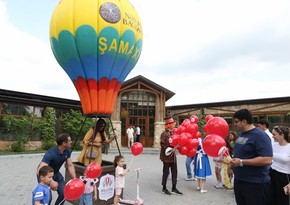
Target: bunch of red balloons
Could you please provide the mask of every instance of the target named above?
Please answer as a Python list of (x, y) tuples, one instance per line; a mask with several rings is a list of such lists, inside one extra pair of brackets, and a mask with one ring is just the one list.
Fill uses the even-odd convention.
[(206, 124), (203, 128), (204, 132), (208, 134), (204, 139), (202, 145), (204, 150), (206, 154), (212, 157), (217, 157), (221, 155), (222, 155), (226, 148), (226, 144), (225, 140), (227, 137), (229, 132), (229, 128), (228, 124), (223, 118), (219, 117), (214, 117), (211, 115), (207, 115), (205, 119), (206, 120)]
[[(199, 144), (198, 139), (202, 137), (202, 134), (198, 130), (198, 126), (197, 124), (199, 119), (196, 115), (192, 115), (189, 119), (185, 119), (182, 124), (172, 130), (173, 134), (169, 139), (170, 145), (174, 147), (178, 145), (178, 150), (181, 155), (185, 155), (189, 157), (192, 157), (196, 155), (196, 150)], [(215, 117), (211, 115), (206, 115), (205, 119), (207, 124), (203, 127), (204, 132), (208, 135), (204, 139), (202, 143), (202, 147), (206, 154), (212, 157), (216, 157), (222, 155), (226, 147), (226, 144), (225, 140), (228, 135), (229, 131), (229, 127), (227, 123), (223, 118), (219, 117)]]
[(202, 136), (200, 132), (198, 131), (198, 127), (197, 122), (198, 124), (198, 118), (196, 115), (192, 115), (189, 119), (185, 119), (182, 123), (182, 124), (172, 130), (173, 134), (169, 139), (170, 145), (174, 147), (178, 145), (178, 150), (181, 155), (185, 155), (189, 157), (192, 157), (196, 155), (196, 148), (197, 148), (199, 144), (198, 139)]

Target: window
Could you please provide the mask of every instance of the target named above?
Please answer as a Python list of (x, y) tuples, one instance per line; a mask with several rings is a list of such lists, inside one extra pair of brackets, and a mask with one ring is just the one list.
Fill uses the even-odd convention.
[(130, 117), (135, 116), (150, 116), (154, 117), (155, 115), (155, 104), (156, 96), (150, 93), (149, 93), (142, 91), (133, 91), (125, 93), (124, 93), (121, 98), (121, 117), (126, 117), (126, 116)]
[(281, 116), (279, 115), (269, 115), (268, 118), (269, 123), (274, 124), (280, 124), (281, 122)]

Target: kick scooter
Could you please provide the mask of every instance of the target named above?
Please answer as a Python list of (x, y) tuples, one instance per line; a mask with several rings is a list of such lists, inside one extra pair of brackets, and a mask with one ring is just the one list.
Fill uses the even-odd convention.
[(120, 197), (119, 203), (122, 204), (137, 205), (142, 205), (144, 204), (144, 200), (139, 197), (139, 177), (141, 168), (138, 168), (134, 170), (137, 172), (137, 196), (136, 200), (131, 200), (121, 199)]

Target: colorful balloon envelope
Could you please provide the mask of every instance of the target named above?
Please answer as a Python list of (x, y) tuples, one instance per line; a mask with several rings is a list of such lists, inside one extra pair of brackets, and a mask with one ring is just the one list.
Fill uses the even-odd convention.
[(71, 79), (79, 95), (84, 114), (103, 114), (108, 115), (112, 114), (118, 93), (125, 79), (136, 64), (140, 56), (142, 49), (143, 37), (141, 21), (138, 14), (132, 5), (126, 0), (60, 0), (53, 13), (50, 25), (50, 41), (53, 53), (57, 61)]

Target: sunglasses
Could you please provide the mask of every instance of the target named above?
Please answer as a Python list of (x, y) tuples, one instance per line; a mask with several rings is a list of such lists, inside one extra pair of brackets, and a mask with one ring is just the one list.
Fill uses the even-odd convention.
[(278, 131), (279, 134), (284, 134), (280, 127), (278, 126), (274, 126), (273, 130), (274, 128), (277, 132)]

